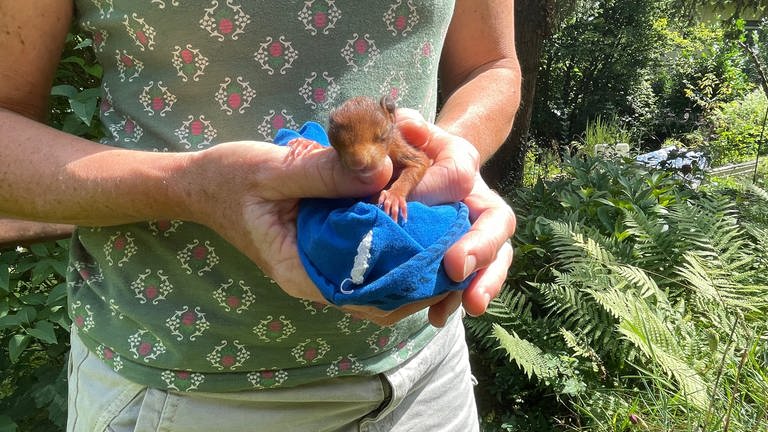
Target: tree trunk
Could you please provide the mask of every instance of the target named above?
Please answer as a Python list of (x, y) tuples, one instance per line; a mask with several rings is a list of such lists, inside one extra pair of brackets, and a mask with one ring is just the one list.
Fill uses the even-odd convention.
[(505, 192), (522, 183), (524, 172), (525, 157), (527, 152), (528, 134), (533, 108), (537, 78), (541, 57), (543, 42), (549, 35), (555, 11), (556, 0), (517, 0), (515, 7), (515, 33), (517, 53), (520, 64), (522, 77), (521, 102), (511, 133), (494, 156), (483, 168), (483, 176), (491, 187)]

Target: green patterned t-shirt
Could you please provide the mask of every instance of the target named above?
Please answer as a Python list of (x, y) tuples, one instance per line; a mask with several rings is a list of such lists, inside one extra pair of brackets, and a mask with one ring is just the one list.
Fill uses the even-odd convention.
[[(93, 46), (104, 69), (101, 119), (108, 132), (105, 145), (148, 151), (196, 151), (223, 142), (241, 140), (270, 141), (278, 128), (297, 128), (308, 120), (326, 124), (329, 110), (351, 96), (390, 94), (400, 106), (418, 109), (428, 118), (434, 118), (438, 58), (453, 8), (451, 0), (391, 0), (383, 1), (335, 0), (278, 1), (234, 0), (77, 0), (78, 22), (92, 33)], [(277, 287), (254, 264), (209, 229), (192, 223), (173, 220), (155, 220), (142, 223), (109, 227), (78, 227), (72, 241), (69, 278), (69, 312), (83, 342), (119, 374), (142, 384), (179, 391), (227, 391), (292, 386), (330, 377), (380, 373), (404, 361), (425, 345), (436, 333), (422, 313), (387, 328), (354, 318), (330, 306), (292, 298)]]

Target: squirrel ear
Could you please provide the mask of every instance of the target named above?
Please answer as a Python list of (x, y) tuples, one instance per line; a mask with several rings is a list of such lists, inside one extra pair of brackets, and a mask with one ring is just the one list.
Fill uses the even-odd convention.
[(395, 112), (396, 108), (396, 104), (395, 103), (389, 95), (385, 95), (384, 97), (383, 95), (380, 101), (380, 105), (384, 111), (385, 112), (393, 116)]

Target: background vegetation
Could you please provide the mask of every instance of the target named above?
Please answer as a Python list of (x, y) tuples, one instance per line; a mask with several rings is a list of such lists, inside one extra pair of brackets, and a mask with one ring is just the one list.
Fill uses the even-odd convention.
[[(484, 431), (602, 430), (724, 431), (768, 430), (768, 197), (763, 173), (754, 182), (714, 177), (694, 167), (669, 171), (635, 164), (634, 155), (664, 146), (698, 149), (716, 166), (754, 159), (763, 138), (768, 89), (759, 66), (768, 64), (768, 23), (743, 18), (765, 15), (762, 1), (590, 0), (518, 1), (517, 11), (537, 23), (534, 14), (545, 14), (541, 34), (529, 34), (523, 55), (535, 54), (534, 74), (525, 73), (534, 95), (526, 105), (512, 135), (526, 144), (507, 145), (526, 168), (510, 173), (508, 161), (491, 164), (490, 170), (507, 167), (503, 175), (488, 173), (513, 204), (519, 216), (515, 261), (504, 291), (485, 316), (467, 320), (474, 369), (480, 381), (477, 392)], [(63, 431), (66, 418), (65, 368), (69, 322), (66, 312), (66, 241), (0, 250), (0, 431)], [(102, 136), (98, 119), (100, 67), (94, 61), (88, 36), (73, 29), (64, 52), (51, 96), (50, 123), (55, 127), (93, 140)], [(630, 155), (595, 155), (594, 144), (628, 143)]]

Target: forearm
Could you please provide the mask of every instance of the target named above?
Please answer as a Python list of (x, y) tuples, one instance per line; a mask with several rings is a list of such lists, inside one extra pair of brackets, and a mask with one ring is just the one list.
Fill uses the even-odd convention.
[(0, 109), (0, 162), (0, 215), (14, 218), (93, 226), (110, 225), (165, 218), (183, 218), (187, 216), (182, 198), (183, 185), (179, 179), (188, 159), (185, 154), (144, 152), (113, 148), (88, 141), (53, 129), (8, 110)]
[(450, 94), (440, 112), (436, 124), (449, 132), (464, 138), (474, 145), (480, 153), (480, 163), (486, 162), (502, 144), (510, 132), (520, 101), (520, 72), (517, 60), (508, 58), (492, 62), (481, 67)]

